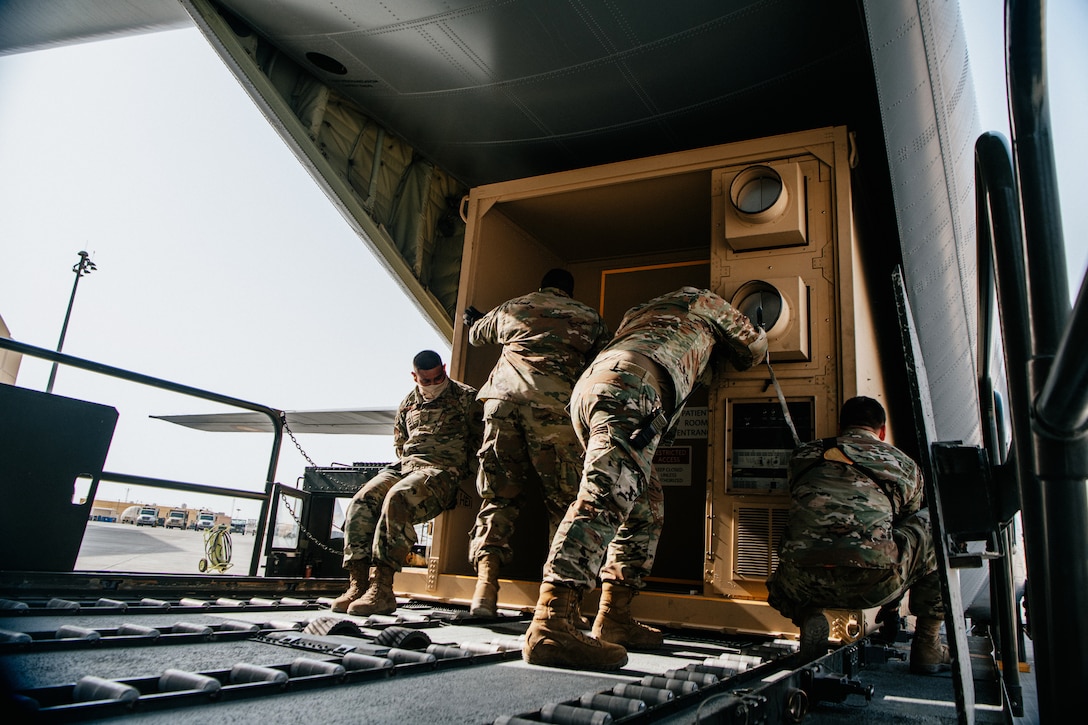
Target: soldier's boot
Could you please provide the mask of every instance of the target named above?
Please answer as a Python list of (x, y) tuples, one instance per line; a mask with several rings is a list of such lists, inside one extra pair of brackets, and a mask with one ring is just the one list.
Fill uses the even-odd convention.
[(354, 616), (365, 616), (373, 614), (391, 614), (397, 609), (397, 601), (393, 589), (393, 580), (395, 572), (393, 568), (383, 564), (376, 564), (372, 569), (369, 586), (363, 596), (351, 604), (348, 608), (347, 613)]
[(606, 581), (602, 586), (602, 594), (598, 612), (593, 625), (592, 635), (598, 639), (620, 644), (631, 650), (659, 649), (663, 643), (663, 635), (661, 631), (637, 621), (631, 615), (630, 607), (632, 599), (639, 593), (633, 588)]
[(899, 613), (901, 602), (897, 600), (889, 603), (882, 606), (875, 617), (875, 621), (880, 624), (880, 628), (877, 634), (877, 638), (887, 644), (893, 644), (897, 641), (899, 633), (902, 627), (902, 620)]
[(951, 662), (950, 652), (947, 646), (941, 643), (939, 631), (943, 620), (937, 618), (928, 618), (918, 617), (916, 623), (910, 652), (909, 661), (910, 672), (916, 674), (932, 674), (949, 669)]
[(583, 614), (582, 609), (585, 591), (581, 590), (577, 590), (577, 595), (574, 602), (572, 612), (572, 623), (576, 629), (588, 632), (592, 630), (593, 622)]
[(370, 565), (369, 561), (352, 560), (348, 562), (349, 584), (346, 591), (331, 603), (331, 611), (341, 613), (347, 612), (349, 605), (364, 595), (369, 585), (369, 577)]
[(497, 555), (489, 553), (482, 556), (477, 560), (477, 581), (470, 607), (470, 616), (491, 617), (496, 616), (497, 606), (497, 596), (499, 588), (498, 579), (499, 559)]
[(580, 669), (613, 670), (623, 667), (628, 662), (627, 651), (620, 645), (588, 637), (574, 627), (571, 620), (574, 604), (579, 597), (579, 592), (573, 588), (544, 582), (541, 587), (533, 619), (527, 631), (522, 658), (529, 664)]
[(805, 614), (800, 625), (800, 654), (805, 661), (810, 661), (826, 655), (828, 650), (828, 641), (830, 634), (830, 625), (822, 610), (816, 609)]

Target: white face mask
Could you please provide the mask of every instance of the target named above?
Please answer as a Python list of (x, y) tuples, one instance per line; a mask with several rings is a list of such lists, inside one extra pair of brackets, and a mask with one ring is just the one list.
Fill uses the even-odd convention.
[(417, 384), (420, 394), (426, 402), (430, 402), (434, 400), (448, 387), (450, 379), (447, 375), (440, 383), (424, 386), (426, 385)]

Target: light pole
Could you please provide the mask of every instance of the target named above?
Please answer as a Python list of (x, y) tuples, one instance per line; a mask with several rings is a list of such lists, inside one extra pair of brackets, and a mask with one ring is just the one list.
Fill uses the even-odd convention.
[[(71, 268), (76, 275), (56, 351), (61, 353), (70, 317), (79, 280), (83, 276), (89, 274), (97, 269), (96, 265), (90, 258), (86, 251), (79, 251), (80, 260)], [(51, 393), (53, 388), (58, 366), (58, 362), (54, 362), (52, 366), (45, 393)]]

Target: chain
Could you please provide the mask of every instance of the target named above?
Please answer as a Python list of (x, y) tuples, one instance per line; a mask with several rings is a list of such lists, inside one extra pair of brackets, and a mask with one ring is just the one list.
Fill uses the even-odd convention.
[(280, 416), (281, 423), (284, 429), (288, 434), (300, 454), (304, 457), (311, 467), (317, 468), (316, 464), (313, 460), (302, 447), (287, 423), (286, 414), (285, 412), (281, 411)]
[[(287, 497), (280, 496), (280, 500), (303, 534), (314, 544), (325, 551), (335, 554), (342, 554), (344, 553), (327, 545), (314, 536), (303, 524), (288, 501)], [(281, 411), (280, 418), (283, 427), (300, 453), (316, 472), (331, 483), (339, 487), (339, 483), (326, 476), (302, 447), (287, 423), (286, 414)]]
[(280, 500), (290, 515), (294, 520), (303, 534), (314, 544), (325, 551), (336, 554), (343, 554), (343, 552), (330, 547), (319, 540), (308, 530), (303, 526), (300, 520), (291, 506), (286, 497), (281, 496)]

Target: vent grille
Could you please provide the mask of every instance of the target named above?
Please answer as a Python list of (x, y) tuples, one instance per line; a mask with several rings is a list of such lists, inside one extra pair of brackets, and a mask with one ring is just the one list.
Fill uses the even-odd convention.
[(733, 572), (736, 578), (767, 579), (778, 565), (778, 546), (785, 529), (788, 509), (784, 507), (767, 507), (736, 507), (734, 518), (736, 526)]

